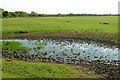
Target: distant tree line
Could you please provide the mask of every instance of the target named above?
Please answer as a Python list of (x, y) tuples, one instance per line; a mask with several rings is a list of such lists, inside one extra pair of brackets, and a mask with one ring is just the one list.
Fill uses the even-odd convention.
[(0, 17), (7, 18), (20, 17), (60, 17), (73, 16), (118, 16), (118, 14), (72, 14), (74, 13), (64, 14), (59, 13), (57, 14), (39, 14), (33, 11), (30, 13), (25, 12), (21, 11), (17, 11), (13, 12), (4, 11), (4, 10), (0, 8)]

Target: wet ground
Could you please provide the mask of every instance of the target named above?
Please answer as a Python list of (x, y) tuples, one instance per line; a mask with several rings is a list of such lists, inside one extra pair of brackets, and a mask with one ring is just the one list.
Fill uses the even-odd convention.
[[(47, 39), (35, 40), (28, 40), (24, 39), (26, 40), (3, 40), (6, 41), (14, 41), (22, 43), (25, 46), (31, 48), (31, 49), (30, 53), (33, 54), (37, 54), (46, 53), (47, 56), (53, 56), (55, 58), (58, 56), (62, 58), (63, 56), (66, 60), (67, 57), (73, 57), (80, 58), (86, 60), (92, 61), (93, 60), (101, 60), (110, 61), (108, 62), (112, 61), (116, 61), (120, 60), (118, 57), (118, 53), (120, 50), (115, 46), (106, 46), (108, 45), (92, 42), (87, 42), (79, 40), (80, 41), (76, 41), (72, 39), (60, 40)], [(42, 48), (39, 48), (40, 47)]]
[(28, 55), (15, 54), (10, 57), (11, 56), (6, 56), (3, 52), (3, 57), (8, 57), (13, 59), (16, 58), (19, 60), (32, 61), (50, 62), (53, 62), (63, 64), (72, 64), (78, 66), (76, 67), (83, 66), (89, 68), (93, 70), (98, 74), (105, 74), (109, 75), (109, 77), (113, 76), (114, 77), (118, 77), (119, 71), (119, 62), (120, 64), (119, 51), (120, 51), (118, 47), (117, 49), (117, 46), (112, 46), (104, 44), (94, 42), (90, 41), (77, 40), (71, 39), (45, 39), (35, 40), (31, 40), (23, 39), (25, 40), (15, 39), (17, 40), (13, 39), (15, 40), (3, 40), (6, 41), (13, 41), (22, 43), (22, 45), (27, 47), (30, 48), (31, 48)]

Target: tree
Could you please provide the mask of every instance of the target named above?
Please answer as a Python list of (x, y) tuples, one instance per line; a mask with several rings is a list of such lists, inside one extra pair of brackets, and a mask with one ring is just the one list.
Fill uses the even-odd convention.
[(8, 11), (5, 11), (2, 13), (3, 17), (9, 17), (10, 15)]
[(30, 15), (26, 12), (20, 12), (20, 17), (28, 17)]
[(58, 12), (58, 16), (61, 16), (63, 14), (59, 13)]
[(41, 14), (42, 17), (45, 17), (47, 15), (45, 14)]
[(73, 13), (69, 13), (69, 16), (74, 16), (74, 14)]
[(36, 18), (39, 14), (33, 11), (32, 11), (30, 15), (31, 16), (35, 16)]
[(17, 13), (13, 12), (9, 12), (10, 16), (8, 17), (19, 17), (19, 15)]
[(27, 12), (19, 11), (14, 12), (20, 17), (28, 17), (29, 15)]
[(14, 13), (18, 14), (19, 18), (21, 16), (21, 12), (17, 11)]

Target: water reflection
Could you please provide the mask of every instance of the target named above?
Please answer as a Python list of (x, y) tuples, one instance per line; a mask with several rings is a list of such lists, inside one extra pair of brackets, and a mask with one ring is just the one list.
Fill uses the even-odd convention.
[[(65, 41), (61, 40), (55, 40), (49, 39), (33, 40), (28, 40), (24, 39), (26, 40), (4, 40), (7, 41), (14, 41), (22, 43), (25, 46), (31, 48), (31, 49), (30, 53), (33, 54), (42, 54), (47, 57), (51, 57), (55, 58), (60, 57), (66, 59), (69, 57), (78, 59), (80, 59), (78, 58), (91, 61), (94, 60), (100, 60), (113, 61), (120, 60), (119, 58), (118, 60), (119, 49), (117, 48), (111, 48), (106, 46), (102, 44), (90, 43), (81, 41), (77, 41), (63, 40)], [(40, 46), (39, 48), (37, 47)], [(44, 47), (41, 47), (42, 46)]]

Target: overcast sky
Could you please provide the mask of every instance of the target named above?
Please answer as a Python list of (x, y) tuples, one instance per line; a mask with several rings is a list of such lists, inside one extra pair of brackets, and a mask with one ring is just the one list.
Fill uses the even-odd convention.
[(52, 14), (63, 13), (86, 13), (101, 14), (110, 14), (108, 13), (117, 14), (118, 12), (118, 3), (120, 0), (0, 0), (0, 8), (2, 8), (8, 11), (23, 11), (31, 13), (29, 12), (34, 11), (40, 13)]

